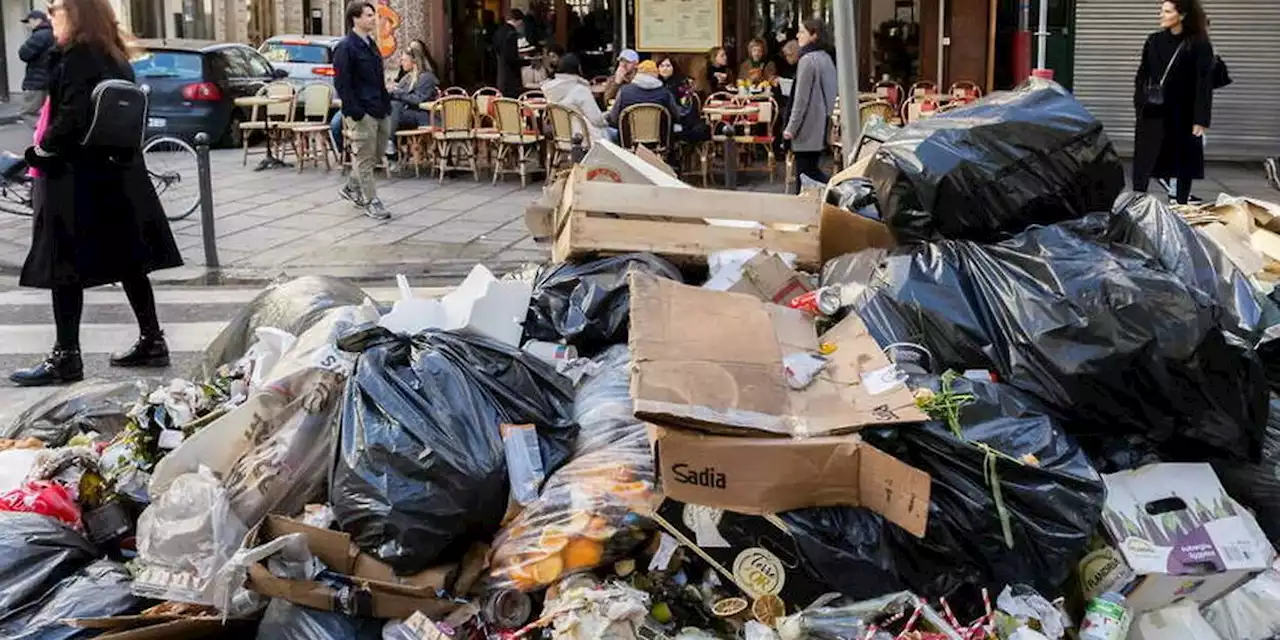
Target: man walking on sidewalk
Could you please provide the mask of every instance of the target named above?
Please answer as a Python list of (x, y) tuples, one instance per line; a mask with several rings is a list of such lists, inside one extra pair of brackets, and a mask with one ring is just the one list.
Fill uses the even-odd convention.
[(346, 16), (353, 26), (349, 34), (338, 44), (334, 52), (335, 88), (341, 101), (346, 133), (344, 143), (350, 146), (354, 168), (341, 192), (342, 197), (363, 208), (367, 216), (381, 220), (390, 219), (390, 214), (377, 196), (374, 170), (379, 161), (379, 154), (386, 148), (390, 135), (391, 98), (387, 90), (382, 56), (372, 38), (378, 23), (377, 11), (370, 0), (354, 0), (347, 5)]
[(18, 56), (27, 65), (22, 84), (24, 95), (23, 116), (30, 118), (30, 123), (34, 126), (40, 110), (47, 95), (47, 87), (50, 70), (49, 65), (55, 42), (51, 25), (45, 13), (37, 10), (30, 12), (22, 22), (32, 30), (29, 37), (19, 49)]

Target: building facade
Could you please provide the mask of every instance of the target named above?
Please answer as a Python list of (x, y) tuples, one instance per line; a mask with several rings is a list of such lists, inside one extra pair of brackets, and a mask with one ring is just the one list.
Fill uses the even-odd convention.
[[(1234, 84), (1215, 92), (1212, 126), (1207, 136), (1206, 153), (1210, 159), (1250, 161), (1280, 154), (1280, 57), (1280, 49), (1275, 46), (1275, 34), (1280, 32), (1280, 0), (1203, 0), (1211, 22), (1210, 36), (1216, 52), (1228, 65)], [(1158, 5), (1146, 0), (1076, 0), (1075, 65), (1074, 94), (1101, 120), (1123, 154), (1132, 153), (1134, 125), (1134, 82), (1142, 48), (1148, 34), (1158, 29)]]

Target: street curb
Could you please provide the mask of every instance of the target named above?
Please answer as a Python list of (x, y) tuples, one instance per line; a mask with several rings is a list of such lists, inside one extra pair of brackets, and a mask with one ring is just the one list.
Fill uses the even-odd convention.
[(0, 115), (0, 126), (17, 123), (22, 120), (21, 115), (15, 114), (13, 115)]

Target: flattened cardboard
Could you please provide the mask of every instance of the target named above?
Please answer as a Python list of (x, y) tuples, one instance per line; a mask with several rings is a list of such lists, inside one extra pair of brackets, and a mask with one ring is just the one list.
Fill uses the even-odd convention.
[(892, 248), (897, 245), (887, 226), (879, 222), (829, 204), (824, 201), (820, 224), (820, 252), (823, 262), (851, 253), (855, 253), (870, 248)]
[(799, 272), (791, 268), (776, 254), (763, 251), (758, 253), (743, 265), (741, 277), (728, 291), (752, 295), (762, 300), (781, 305), (785, 305), (793, 299), (811, 291), (809, 284)]
[[(263, 523), (256, 538), (259, 544), (293, 532), (306, 535), (309, 550), (332, 571), (349, 576), (361, 585), (363, 593), (355, 594), (347, 604), (363, 606), (366, 601), (372, 609), (364, 614), (382, 618), (405, 618), (420, 610), (429, 615), (443, 615), (456, 608), (457, 604), (436, 598), (437, 591), (448, 587), (457, 565), (436, 567), (411, 576), (396, 576), (392, 568), (373, 557), (363, 553), (346, 533), (313, 527), (281, 516), (271, 515)], [(272, 575), (263, 564), (250, 566), (246, 587), (257, 593), (324, 611), (339, 610), (339, 593), (325, 582), (289, 580)]]
[(96, 618), (79, 618), (63, 620), (63, 623), (75, 628), (99, 630), (104, 632), (96, 637), (111, 640), (169, 640), (208, 637), (227, 629), (241, 628), (245, 621), (239, 620), (230, 620), (225, 623), (217, 616), (196, 616), (165, 615), (153, 616), (131, 615)]
[(931, 484), (930, 476), (865, 443), (858, 435), (798, 439), (788, 438), (756, 438), (708, 435), (692, 431), (651, 426), (661, 485), (665, 497), (685, 503), (705, 505), (745, 514), (763, 515), (811, 507), (838, 506), (858, 506), (870, 508), (918, 537), (923, 537), (927, 523)]
[(904, 385), (868, 385), (863, 382), (891, 370), (889, 361), (854, 313), (822, 336), (821, 342), (832, 347), (826, 368), (808, 388), (796, 392), (788, 387), (782, 358), (796, 352), (817, 352), (820, 344), (812, 319), (801, 311), (770, 304), (744, 294), (710, 291), (635, 272), (630, 281), (632, 300), (630, 336), (634, 367), (631, 390), (636, 416), (659, 424), (688, 427), (712, 432), (814, 437), (851, 432), (864, 426), (921, 422), (927, 420)]

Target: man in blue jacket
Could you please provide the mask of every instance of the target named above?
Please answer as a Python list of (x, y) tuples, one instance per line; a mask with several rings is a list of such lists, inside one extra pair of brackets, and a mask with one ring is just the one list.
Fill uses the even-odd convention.
[(22, 22), (32, 29), (31, 35), (18, 50), (19, 58), (27, 65), (22, 84), (24, 95), (24, 103), (22, 114), (32, 118), (31, 123), (33, 127), (41, 107), (47, 95), (47, 87), (49, 76), (49, 65), (55, 42), (51, 25), (45, 13), (41, 11), (36, 10), (30, 12)]
[(335, 88), (342, 103), (342, 111), (347, 132), (343, 143), (350, 146), (354, 168), (341, 192), (342, 197), (363, 208), (367, 216), (381, 220), (390, 219), (390, 214), (377, 196), (374, 175), (381, 151), (386, 148), (391, 134), (390, 125), (391, 100), (386, 85), (383, 58), (373, 38), (378, 22), (377, 11), (370, 0), (354, 0), (347, 5), (346, 16), (353, 28), (337, 46), (334, 53)]

